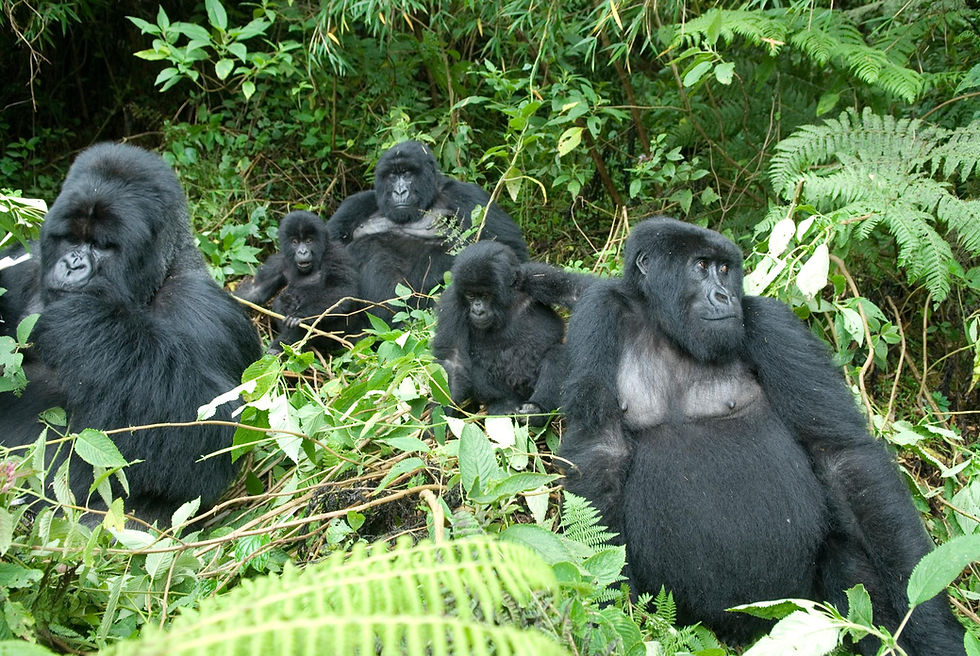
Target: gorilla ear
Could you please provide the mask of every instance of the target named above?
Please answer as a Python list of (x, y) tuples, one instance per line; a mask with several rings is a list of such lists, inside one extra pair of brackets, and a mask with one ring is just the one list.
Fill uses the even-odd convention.
[(648, 265), (648, 257), (646, 251), (642, 251), (636, 256), (635, 263), (638, 269), (643, 276), (647, 276)]

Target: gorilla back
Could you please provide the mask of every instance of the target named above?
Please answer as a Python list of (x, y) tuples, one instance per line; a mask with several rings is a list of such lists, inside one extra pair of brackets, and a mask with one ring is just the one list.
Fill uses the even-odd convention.
[[(193, 421), (200, 406), (237, 385), (245, 367), (260, 356), (259, 339), (244, 312), (211, 278), (192, 240), (185, 194), (171, 169), (159, 156), (133, 146), (101, 143), (88, 149), (75, 160), (42, 226), (40, 245), (40, 318), (34, 333), (35, 350), (26, 369), (30, 381), (22, 398), (0, 393), (0, 431), (7, 446), (31, 443), (42, 430), (35, 417), (56, 398), (67, 411), (71, 429), (94, 428), (106, 430), (146, 424)], [(234, 475), (234, 468), (227, 454), (197, 462), (202, 456), (230, 446), (232, 428), (204, 425), (192, 427), (165, 427), (115, 435), (114, 440), (127, 461), (143, 460), (125, 469), (130, 491), (126, 507), (145, 520), (169, 523), (171, 513), (182, 503), (199, 496), (204, 508), (213, 504)], [(91, 466), (72, 456), (69, 483), (78, 503), (85, 503), (92, 480)], [(95, 495), (91, 507), (105, 507)], [(230, 418), (227, 406), (217, 418)]]

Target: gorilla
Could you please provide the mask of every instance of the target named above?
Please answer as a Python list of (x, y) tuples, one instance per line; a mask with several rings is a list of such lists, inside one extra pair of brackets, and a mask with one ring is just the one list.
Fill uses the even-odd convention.
[(470, 245), (459, 254), (452, 268), (452, 284), (441, 294), (436, 332), (432, 346), (434, 355), (447, 371), (452, 399), (460, 406), (469, 400), (486, 405), (489, 413), (531, 415), (531, 424), (543, 425), (560, 403), (561, 384), (566, 374), (567, 362), (563, 340), (564, 322), (550, 305), (558, 304), (570, 307), (591, 280), (586, 276), (570, 274), (542, 263), (520, 262), (511, 248), (500, 243), (487, 241)]
[[(350, 335), (360, 326), (356, 302), (356, 272), (344, 247), (329, 239), (325, 223), (317, 215), (304, 211), (293, 211), (285, 216), (279, 227), (280, 251), (268, 259), (257, 271), (253, 279), (244, 281), (235, 292), (239, 297), (259, 305), (264, 304), (278, 292), (271, 309), (285, 317), (283, 321), (275, 320), (279, 333), (269, 348), (269, 352), (282, 352), (281, 343), (291, 344), (303, 338), (308, 331), (298, 325), (303, 319), (318, 317), (326, 310), (331, 311), (315, 324), (320, 331)], [(313, 336), (307, 344), (322, 351), (336, 351), (341, 342), (322, 336)]]
[[(360, 297), (374, 304), (379, 304), (394, 298), (396, 285), (402, 283), (420, 295), (412, 301), (415, 307), (429, 307), (432, 300), (423, 296), (443, 280), (444, 273), (452, 267), (453, 255), (465, 244), (460, 234), (472, 228), (471, 212), (478, 205), (489, 208), (478, 239), (498, 241), (511, 247), (520, 261), (527, 260), (527, 248), (519, 227), (480, 187), (444, 176), (439, 170), (436, 161), (428, 147), (416, 141), (407, 141), (392, 147), (381, 156), (376, 167), (374, 190), (357, 193), (343, 201), (327, 224), (330, 236), (348, 246), (359, 271), (358, 289)], [(379, 314), (391, 316), (391, 312), (382, 310)]]
[[(703, 622), (726, 640), (743, 644), (768, 627), (766, 621), (724, 610), (739, 604), (779, 598), (825, 599), (846, 610), (845, 590), (861, 581), (871, 593), (875, 623), (895, 631), (907, 610), (906, 586), (911, 569), (933, 547), (891, 458), (866, 430), (866, 421), (826, 349), (782, 302), (742, 294), (742, 255), (734, 244), (715, 232), (659, 216), (638, 225), (626, 241), (623, 279), (599, 282), (584, 293), (571, 318), (567, 339), (571, 368), (563, 401), (565, 429), (559, 454), (575, 465), (566, 472), (565, 488), (590, 500), (626, 545), (629, 581), (633, 591), (655, 594), (664, 586), (673, 593), (681, 622)], [(963, 632), (943, 599), (935, 598), (915, 610), (899, 641), (915, 656), (964, 655)], [(868, 637), (858, 645), (864, 654), (874, 654), (877, 648)]]
[[(13, 290), (21, 306), (4, 306), (4, 320), (18, 319), (33, 306), (42, 312), (32, 335), (34, 345), (25, 368), (29, 383), (22, 397), (0, 393), (0, 440), (7, 447), (33, 443), (42, 431), (37, 413), (56, 405), (66, 409), (72, 431), (88, 427), (107, 430), (145, 424), (194, 421), (199, 407), (239, 384), (244, 368), (261, 356), (259, 339), (243, 309), (210, 276), (191, 236), (186, 196), (171, 168), (157, 155), (130, 145), (105, 143), (90, 147), (76, 158), (43, 224), (34, 260), (0, 272), (0, 285)], [(231, 445), (233, 427), (202, 425), (190, 427), (161, 427), (118, 436), (116, 444), (127, 461), (142, 461), (127, 468), (128, 510), (146, 521), (169, 525), (171, 514), (183, 503), (200, 496), (202, 509), (213, 506), (236, 472), (228, 454), (201, 458)], [(78, 504), (86, 501), (94, 478), (91, 466), (72, 455), (68, 482)], [(65, 446), (53, 457), (56, 466), (65, 459)], [(218, 412), (218, 419), (231, 419), (227, 405)], [(32, 285), (39, 291), (35, 299), (23, 291)], [(97, 494), (89, 507), (105, 508)], [(122, 492), (113, 480), (115, 496)]]

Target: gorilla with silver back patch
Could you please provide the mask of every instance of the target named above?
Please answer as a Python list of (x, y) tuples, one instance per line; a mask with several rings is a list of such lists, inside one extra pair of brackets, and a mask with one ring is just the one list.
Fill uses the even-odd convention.
[[(485, 223), (479, 236), (480, 240), (496, 240), (511, 247), (520, 260), (527, 260), (527, 247), (518, 226), (479, 186), (453, 179), (442, 174), (429, 148), (417, 141), (406, 141), (393, 146), (381, 156), (375, 169), (375, 189), (358, 193), (344, 200), (327, 223), (330, 236), (348, 246), (359, 272), (358, 288), (360, 297), (369, 302), (379, 304), (394, 298), (396, 284), (404, 284), (418, 294), (411, 304), (420, 307), (430, 307), (433, 301), (426, 296), (452, 266), (453, 252), (463, 245), (458, 234), (472, 228), (471, 213), (477, 205), (487, 207)], [(390, 312), (378, 307), (372, 313), (390, 316)]]
[[(735, 245), (714, 231), (659, 217), (639, 224), (627, 239), (623, 279), (598, 282), (584, 294), (571, 318), (567, 342), (572, 366), (564, 395), (565, 431), (559, 453), (575, 465), (567, 474), (565, 488), (590, 500), (627, 547), (628, 578), (633, 591), (657, 594), (662, 585), (673, 592), (680, 622), (702, 622), (727, 640), (744, 644), (769, 626), (765, 621), (725, 610), (739, 604), (787, 597), (828, 600), (843, 610), (848, 606), (844, 590), (860, 582), (871, 592), (875, 623), (896, 630), (907, 610), (906, 586), (913, 566), (933, 547), (890, 456), (867, 432), (866, 421), (826, 349), (782, 302), (742, 294), (742, 257)], [(964, 655), (963, 630), (939, 596), (916, 608), (899, 641), (914, 656)], [(866, 638), (857, 647), (872, 655), (878, 647)]]

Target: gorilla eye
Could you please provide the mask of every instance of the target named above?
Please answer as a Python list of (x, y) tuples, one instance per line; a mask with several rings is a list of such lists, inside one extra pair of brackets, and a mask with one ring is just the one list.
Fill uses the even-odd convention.
[(706, 271), (708, 267), (708, 262), (704, 259), (699, 259), (696, 263), (697, 268), (702, 271)]
[(729, 271), (729, 266), (726, 262), (726, 264), (722, 264), (720, 267), (720, 272), (723, 274), (727, 274)]

